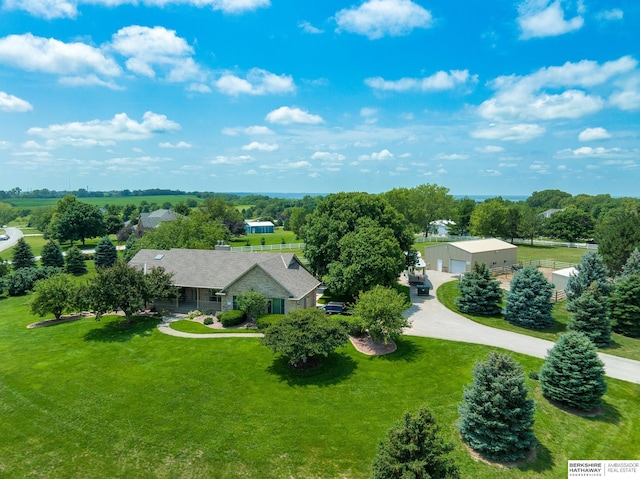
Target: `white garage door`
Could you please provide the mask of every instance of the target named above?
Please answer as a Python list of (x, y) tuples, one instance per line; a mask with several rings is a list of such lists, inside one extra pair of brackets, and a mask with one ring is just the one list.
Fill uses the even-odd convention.
[(464, 273), (466, 270), (466, 263), (465, 261), (457, 260), (453, 260), (453, 258), (450, 262), (450, 272), (453, 273), (459, 274), (460, 273)]

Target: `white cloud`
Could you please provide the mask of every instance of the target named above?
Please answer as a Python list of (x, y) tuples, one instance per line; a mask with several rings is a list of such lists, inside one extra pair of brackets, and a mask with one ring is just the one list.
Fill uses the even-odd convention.
[[(639, 62), (627, 55), (619, 59), (601, 64), (585, 60), (575, 63), (568, 62), (561, 66), (543, 68), (530, 75), (520, 77), (515, 75), (499, 77), (489, 84), (497, 93), (478, 107), (479, 114), (485, 118), (495, 121), (540, 119), (547, 120), (562, 118), (574, 119), (599, 111), (607, 104), (601, 96), (584, 91), (607, 84), (611, 79), (634, 72)], [(624, 91), (634, 91), (632, 87)], [(559, 93), (556, 91), (565, 89)]]
[(166, 70), (166, 77), (169, 81), (176, 82), (186, 81), (190, 79), (202, 79), (203, 75), (198, 66), (190, 56), (193, 54), (193, 49), (185, 39), (177, 36), (175, 31), (158, 26), (152, 28), (136, 25), (132, 25), (120, 29), (112, 37), (111, 48), (121, 55), (127, 57), (126, 63), (127, 69), (137, 74), (153, 78), (158, 68)]
[(7, 93), (3, 91), (0, 91), (0, 110), (8, 112), (24, 112), (31, 111), (33, 108), (31, 104), (27, 101)]
[[(584, 24), (584, 19), (579, 14), (568, 20), (564, 18), (565, 13), (560, 0), (555, 0), (550, 3), (546, 0), (526, 0), (519, 6), (519, 12), (518, 23), (522, 31), (521, 38), (526, 39), (561, 35), (572, 31), (579, 30)], [(578, 10), (582, 10), (579, 5)]]
[(208, 85), (200, 83), (192, 83), (185, 89), (190, 92), (205, 93), (209, 93), (212, 91), (210, 87)]
[(637, 157), (639, 151), (630, 151), (619, 148), (592, 147), (584, 146), (574, 149), (564, 149), (557, 152), (553, 157), (566, 159), (575, 158), (609, 158), (616, 157), (620, 158), (629, 157)]
[(123, 88), (110, 79), (106, 80), (100, 79), (96, 74), (91, 74), (84, 76), (68, 76), (60, 77), (58, 81), (62, 85), (74, 87), (89, 86), (99, 86), (108, 88), (114, 90), (122, 90)]
[(308, 168), (312, 166), (307, 160), (301, 160), (293, 162), (286, 160), (280, 162), (273, 164), (267, 164), (259, 166), (262, 169), (271, 169), (283, 171), (294, 169)]
[(270, 152), (277, 151), (280, 147), (276, 144), (261, 143), (254, 141), (246, 145), (242, 146), (242, 150), (249, 151), (258, 150), (256, 151)]
[(119, 157), (110, 159), (105, 162), (106, 168), (109, 172), (147, 172), (160, 170), (162, 164), (173, 160), (169, 158), (145, 156), (141, 157)]
[(452, 161), (459, 160), (465, 160), (470, 158), (470, 156), (465, 154), (445, 154), (441, 153), (443, 154), (439, 154), (434, 157), (438, 160), (450, 160), (448, 161), (454, 160)]
[(609, 100), (610, 104), (626, 111), (635, 110), (640, 109), (640, 73), (618, 83), (618, 91), (612, 94)]
[(535, 162), (529, 166), (529, 169), (537, 173), (542, 174), (548, 174), (549, 172), (550, 166), (547, 164), (540, 162)]
[(483, 176), (494, 176), (492, 177), (500, 176), (502, 175), (500, 171), (499, 170), (489, 169), (479, 170), (479, 174)]
[(479, 153), (492, 154), (504, 152), (505, 150), (503, 147), (494, 145), (487, 145), (482, 147), (477, 147), (476, 146), (475, 151)]
[(253, 157), (249, 155), (233, 156), (223, 156), (221, 155), (210, 161), (210, 163), (215, 165), (224, 164), (234, 165), (239, 164), (243, 164), (255, 161)]
[(215, 82), (216, 88), (221, 92), (228, 95), (236, 96), (240, 94), (259, 95), (289, 93), (295, 91), (295, 84), (291, 76), (287, 75), (277, 75), (262, 69), (254, 68), (247, 75), (244, 79), (231, 74), (225, 74)]
[(369, 87), (377, 90), (401, 92), (410, 91), (420, 91), (425, 92), (447, 90), (452, 89), (459, 85), (463, 85), (469, 82), (477, 82), (477, 75), (469, 75), (469, 70), (450, 70), (449, 72), (439, 71), (428, 77), (420, 78), (403, 78), (394, 81), (386, 80), (380, 77), (367, 78), (364, 82)]
[(109, 77), (114, 77), (121, 74), (121, 69), (113, 59), (107, 58), (100, 49), (79, 42), (67, 43), (51, 38), (36, 37), (28, 33), (21, 35), (10, 35), (0, 39), (0, 62), (20, 68), (27, 71), (36, 71), (63, 75), (86, 74), (97, 74)]
[(525, 142), (541, 136), (546, 132), (545, 128), (535, 124), (494, 124), (486, 128), (481, 128), (471, 132), (471, 137), (476, 138), (494, 140)]
[(157, 145), (161, 148), (176, 149), (188, 149), (192, 148), (192, 144), (182, 141), (179, 142), (175, 144), (173, 144), (169, 142), (162, 142)]
[(284, 106), (268, 113), (265, 119), (271, 123), (287, 125), (292, 124), (316, 124), (325, 123), (321, 116), (313, 114), (298, 108), (292, 108)]
[(607, 139), (611, 138), (611, 134), (607, 132), (607, 130), (601, 127), (594, 128), (587, 128), (581, 132), (578, 137), (579, 141), (590, 141)]
[(236, 136), (240, 134), (249, 135), (272, 135), (276, 133), (267, 127), (263, 126), (255, 125), (254, 126), (244, 127), (238, 127), (232, 128), (228, 127), (221, 130), (222, 134), (229, 136)]
[(360, 155), (358, 158), (359, 161), (367, 161), (371, 160), (378, 161), (384, 161), (393, 159), (394, 155), (387, 149), (384, 149), (379, 152), (374, 152), (369, 155)]
[(430, 12), (419, 5), (414, 3), (410, 0), (369, 0), (356, 7), (340, 10), (335, 16), (339, 29), (367, 36), (370, 39), (378, 39), (387, 35), (392, 36), (408, 35), (414, 28), (429, 28), (432, 24), (432, 16)]
[(319, 34), (324, 33), (324, 30), (318, 28), (312, 25), (310, 22), (306, 21), (302, 21), (298, 23), (298, 26), (303, 32), (311, 34)]
[(339, 153), (333, 152), (317, 151), (312, 154), (310, 158), (313, 160), (317, 160), (325, 162), (341, 162), (346, 159), (345, 155)]
[(137, 0), (5, 0), (4, 8), (26, 11), (32, 15), (49, 19), (58, 18), (75, 18), (78, 13), (78, 6), (85, 4), (99, 5), (107, 7), (114, 7), (122, 5), (130, 5), (137, 6), (140, 2), (148, 6), (163, 7), (170, 5), (187, 5), (197, 7), (210, 7), (214, 10), (218, 10), (230, 14), (238, 14), (269, 6), (271, 0), (145, 0), (141, 2)]
[(619, 9), (615, 8), (613, 9), (600, 12), (595, 16), (599, 19), (610, 21), (617, 21), (622, 20), (624, 16), (624, 12)]
[(72, 138), (92, 138), (98, 140), (133, 140), (146, 139), (158, 133), (180, 130), (180, 125), (170, 120), (165, 116), (148, 111), (143, 116), (142, 122), (138, 122), (129, 118), (126, 113), (117, 114), (110, 120), (93, 120), (86, 122), (74, 122), (49, 126), (45, 128), (35, 127), (29, 129), (27, 133), (36, 136), (53, 139), (65, 136)]

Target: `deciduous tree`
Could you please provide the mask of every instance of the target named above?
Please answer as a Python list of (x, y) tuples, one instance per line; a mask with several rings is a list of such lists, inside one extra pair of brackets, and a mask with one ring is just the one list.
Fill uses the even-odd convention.
[(556, 213), (546, 220), (545, 227), (547, 233), (551, 238), (555, 238), (570, 242), (580, 241), (591, 238), (594, 233), (594, 222), (592, 217), (587, 213), (574, 207), (569, 207)]
[(280, 353), (287, 361), (290, 366), (299, 369), (309, 369), (320, 365), (320, 357), (326, 357), (337, 348), (345, 345), (348, 339), (346, 331), (340, 322), (332, 320), (324, 311), (316, 309), (305, 309), (290, 312), (280, 321), (268, 327), (265, 331), (261, 343), (269, 348), (275, 353)]
[(375, 341), (387, 342), (388, 340), (401, 335), (403, 328), (410, 327), (410, 322), (402, 314), (410, 305), (405, 296), (392, 288), (380, 286), (375, 286), (371, 290), (360, 293), (352, 311), (353, 315), (359, 317), (362, 321), (366, 330)]
[(355, 297), (359, 291), (367, 291), (376, 285), (391, 286), (397, 283), (398, 276), (406, 268), (406, 258), (398, 243), (391, 229), (382, 227), (372, 220), (364, 217), (356, 226), (355, 230), (346, 234), (338, 243), (340, 253), (338, 259), (328, 266), (328, 273), (323, 279), (329, 290), (338, 295), (342, 296)]
[(561, 336), (554, 347), (549, 350), (545, 362), (540, 371), (539, 378), (542, 391), (546, 397), (563, 405), (577, 408), (588, 412), (600, 404), (601, 398), (606, 391), (606, 385), (604, 377), (604, 365), (598, 357), (594, 344), (583, 332), (574, 331)]
[(516, 273), (510, 284), (510, 290), (506, 292), (506, 306), (504, 312), (505, 320), (515, 325), (530, 329), (544, 329), (553, 325), (554, 320), (551, 314), (552, 306), (550, 301), (553, 289), (553, 285), (547, 281), (542, 273), (532, 266), (526, 266)]
[(396, 422), (389, 430), (386, 437), (378, 442), (376, 457), (374, 457), (372, 479), (395, 479), (400, 478), (431, 479), (459, 478), (459, 471), (449, 453), (454, 449), (453, 445), (445, 440), (428, 406), (424, 406), (414, 413), (405, 413), (402, 420)]
[(527, 453), (537, 442), (532, 429), (534, 421), (534, 401), (527, 398), (529, 392), (525, 382), (524, 369), (508, 354), (492, 352), (485, 361), (477, 362), (473, 372), (473, 381), (464, 388), (463, 400), (458, 407), (460, 418), (457, 425), (464, 442), (481, 455), (491, 460), (504, 461), (513, 461), (523, 459)]
[(66, 312), (70, 312), (75, 306), (74, 302), (75, 298), (75, 284), (67, 274), (57, 274), (48, 278), (39, 280), (35, 283), (33, 296), (31, 296), (30, 307), (32, 312), (40, 316), (44, 316), (52, 313), (57, 321)]
[(472, 234), (485, 237), (498, 237), (505, 238), (507, 235), (506, 221), (507, 221), (508, 208), (501, 199), (492, 199), (476, 205), (470, 220), (470, 230)]
[(475, 262), (471, 271), (464, 274), (458, 283), (458, 288), (461, 294), (455, 301), (456, 305), (461, 312), (471, 314), (490, 316), (494, 316), (500, 314), (503, 294), (500, 285), (500, 281), (493, 278), (489, 269), (485, 263), (479, 264)]
[(256, 320), (261, 316), (265, 314), (267, 310), (268, 301), (262, 293), (255, 291), (247, 291), (237, 296), (236, 303), (238, 308), (242, 311), (250, 318)]

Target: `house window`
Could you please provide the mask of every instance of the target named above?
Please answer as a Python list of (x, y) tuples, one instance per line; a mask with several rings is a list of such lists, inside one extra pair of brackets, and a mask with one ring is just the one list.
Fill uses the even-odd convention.
[(214, 302), (221, 303), (222, 299), (221, 296), (216, 295), (216, 293), (219, 291), (214, 289), (209, 289), (209, 300), (210, 302)]

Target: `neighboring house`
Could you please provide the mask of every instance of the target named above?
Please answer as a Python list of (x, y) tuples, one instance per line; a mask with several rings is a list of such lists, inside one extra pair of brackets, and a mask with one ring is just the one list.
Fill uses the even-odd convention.
[(154, 304), (156, 308), (183, 311), (198, 310), (225, 311), (237, 309), (235, 302), (238, 295), (251, 290), (262, 293), (269, 301), (268, 313), (287, 313), (296, 309), (314, 308), (316, 304), (316, 290), (320, 283), (302, 264), (295, 254), (236, 252), (230, 251), (228, 246), (222, 245), (213, 250), (173, 249), (169, 250), (141, 250), (132, 259), (129, 264), (146, 272), (152, 268), (160, 266), (173, 275), (172, 284), (180, 289), (179, 297), (174, 301)]
[(141, 213), (138, 218), (137, 228), (142, 229), (156, 228), (161, 222), (170, 221), (177, 219), (180, 215), (174, 211), (170, 209), (159, 209), (149, 213)]
[(544, 211), (539, 214), (540, 216), (546, 219), (551, 217), (552, 215), (556, 213), (565, 210), (563, 209), (549, 209)]
[(510, 266), (517, 263), (517, 246), (494, 238), (445, 243), (425, 248), (424, 260), (427, 265), (427, 269), (455, 273), (463, 273), (471, 270), (474, 263), (486, 263), (489, 268)]
[(457, 223), (451, 220), (438, 220), (430, 223), (430, 234), (433, 234), (434, 236), (449, 237), (449, 228)]
[(552, 282), (554, 285), (556, 290), (561, 291), (565, 291), (568, 281), (571, 276), (578, 276), (578, 270), (574, 267), (570, 267), (568, 268), (561, 269), (552, 272)]
[(245, 232), (248, 234), (274, 233), (274, 224), (269, 221), (245, 221)]

